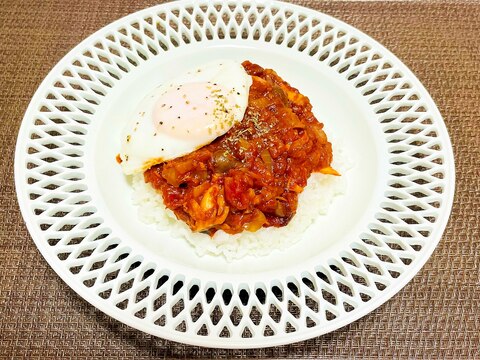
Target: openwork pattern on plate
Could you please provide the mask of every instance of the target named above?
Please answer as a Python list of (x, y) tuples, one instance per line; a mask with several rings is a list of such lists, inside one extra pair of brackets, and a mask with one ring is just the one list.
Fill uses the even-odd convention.
[[(437, 124), (421, 93), (396, 65), (397, 60), (387, 58), (367, 37), (352, 33), (348, 27), (327, 16), (274, 2), (269, 8), (246, 1), (201, 2), (181, 2), (153, 8), (135, 15), (120, 23), (114, 31), (103, 31), (93, 36), (70, 62), (63, 61), (63, 74), (54, 80), (38, 105), (34, 117), (28, 119), (29, 135), (24, 173), (29, 196), (28, 203), (50, 251), (72, 276), (122, 314), (192, 337), (214, 337), (227, 343), (232, 339), (252, 340), (301, 332), (340, 320), (383, 292), (413, 264), (430, 238), (444, 200), (445, 164)], [(213, 40), (245, 39), (271, 43), (314, 58), (327, 65), (360, 93), (371, 106), (388, 144), (388, 182), (384, 200), (379, 206), (375, 217), (353, 243), (336, 257), (300, 275), (251, 286), (201, 281), (185, 274), (174, 273), (158, 264), (148, 262), (114, 235), (96, 208), (82, 171), (84, 150), (96, 111), (109, 92), (126, 73), (170, 49)]]

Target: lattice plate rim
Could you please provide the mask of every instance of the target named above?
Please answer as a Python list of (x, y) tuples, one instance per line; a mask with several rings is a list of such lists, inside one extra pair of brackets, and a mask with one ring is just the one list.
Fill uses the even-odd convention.
[[(19, 204), (30, 234), (47, 262), (71, 288), (97, 308), (128, 325), (154, 335), (194, 345), (228, 348), (252, 348), (285, 344), (321, 335), (353, 322), (381, 305), (407, 284), (429, 258), (440, 239), (450, 214), (455, 184), (452, 148), (444, 122), (428, 92), (406, 66), (382, 45), (351, 26), (322, 13), (291, 4), (274, 1), (192, 1), (182, 0), (139, 11), (109, 25), (84, 40), (59, 62), (41, 84), (28, 107), (19, 132), (15, 157), (15, 180)], [(220, 45), (231, 44), (236, 41), (270, 45), (310, 57), (328, 66), (359, 92), (370, 106), (385, 137), (389, 163), (385, 176), (385, 198), (365, 232), (352, 239), (351, 244), (326, 262), (306, 266), (288, 277), (272, 276), (268, 282), (229, 282), (201, 278), (152, 263), (136, 249), (128, 248), (103, 219), (82, 168), (89, 127), (103, 100), (125, 74), (161, 53), (203, 42)]]

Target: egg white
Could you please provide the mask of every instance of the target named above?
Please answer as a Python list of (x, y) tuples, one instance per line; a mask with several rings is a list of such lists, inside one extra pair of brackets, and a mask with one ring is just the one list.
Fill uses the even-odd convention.
[(252, 83), (252, 79), (245, 71), (240, 63), (230, 60), (219, 60), (197, 67), (154, 89), (140, 102), (122, 132), (120, 154), (122, 170), (127, 175), (143, 172), (153, 165), (185, 155), (211, 142), (228, 131), (235, 124), (243, 119), (248, 102), (249, 89)]

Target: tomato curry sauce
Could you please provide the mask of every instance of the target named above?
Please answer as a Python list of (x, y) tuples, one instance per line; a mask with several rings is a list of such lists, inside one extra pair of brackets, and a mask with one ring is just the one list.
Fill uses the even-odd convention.
[(279, 227), (287, 225), (296, 212), (299, 193), (303, 190), (311, 173), (316, 172), (338, 175), (330, 166), (332, 159), (332, 149), (323, 130), (323, 125), (315, 118), (308, 98), (284, 81), (272, 70), (263, 68), (246, 60), (242, 65), (253, 80), (250, 90), (248, 104), (243, 121), (235, 125), (226, 133), (211, 143), (185, 156), (156, 165), (144, 173), (145, 180), (161, 193), (166, 207), (170, 209), (194, 231), (204, 231), (212, 235), (219, 229), (232, 234), (245, 230), (255, 231), (262, 227)]

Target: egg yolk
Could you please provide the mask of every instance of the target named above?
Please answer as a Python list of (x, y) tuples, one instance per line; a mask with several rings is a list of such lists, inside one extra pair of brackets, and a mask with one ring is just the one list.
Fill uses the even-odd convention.
[(234, 95), (237, 94), (236, 89), (228, 89), (215, 83), (207, 82), (196, 82), (179, 85), (173, 85), (163, 93), (159, 97), (155, 104), (152, 119), (155, 130), (170, 137), (187, 141), (191, 140), (206, 139), (214, 138), (223, 134), (231, 128), (236, 121), (241, 121), (234, 116), (239, 111), (234, 111), (240, 107), (236, 104)]

